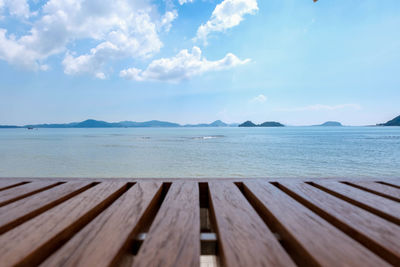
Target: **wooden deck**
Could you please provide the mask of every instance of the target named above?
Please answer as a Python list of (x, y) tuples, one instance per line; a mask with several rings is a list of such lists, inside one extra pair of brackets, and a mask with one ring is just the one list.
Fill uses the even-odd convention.
[(321, 179), (315, 180), (271, 179), (21, 179), (0, 178), (0, 266), (145, 266), (252, 266), (400, 266), (400, 180), (369, 180)]

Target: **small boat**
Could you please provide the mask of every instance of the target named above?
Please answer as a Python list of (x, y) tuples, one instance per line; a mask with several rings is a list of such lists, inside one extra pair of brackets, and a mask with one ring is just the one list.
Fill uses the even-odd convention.
[(35, 128), (31, 127), (26, 128), (29, 130), (33, 130)]

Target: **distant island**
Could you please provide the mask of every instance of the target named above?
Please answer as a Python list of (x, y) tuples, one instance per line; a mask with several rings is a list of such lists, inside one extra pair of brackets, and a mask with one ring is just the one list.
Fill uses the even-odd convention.
[[(275, 121), (268, 121), (260, 124), (256, 124), (251, 121), (246, 121), (240, 124), (236, 123), (226, 123), (220, 120), (217, 120), (211, 123), (187, 124), (180, 125), (182, 124), (165, 121), (154, 120), (142, 122), (129, 121), (109, 122), (91, 119), (80, 122), (49, 124), (31, 124), (22, 126), (12, 125), (0, 125), (0, 129), (27, 128), (27, 129), (42, 128), (125, 128), (148, 127), (285, 127), (285, 125)], [(376, 124), (376, 126), (400, 126), (400, 116), (397, 117), (385, 123)], [(322, 127), (331, 126), (340, 127), (344, 126), (340, 122), (334, 121), (327, 121), (321, 124), (311, 126), (318, 127)]]
[(182, 126), (184, 127), (236, 127), (240, 124), (234, 123), (228, 124), (220, 120), (217, 120), (209, 124), (204, 123), (198, 124), (188, 124)]
[(319, 125), (312, 125), (315, 126), (332, 126), (339, 127), (343, 126), (340, 122), (334, 121), (328, 121), (324, 123)]
[(247, 121), (239, 125), (239, 127), (284, 127), (284, 125), (278, 122), (271, 121), (262, 123), (263, 124), (254, 124), (254, 123), (250, 121)]
[(0, 128), (8, 129), (11, 128), (22, 128), (18, 126), (6, 125), (0, 125)]
[(381, 126), (400, 126), (400, 116), (398, 116), (393, 119), (385, 123), (379, 124), (376, 125)]
[(162, 121), (154, 120), (142, 122), (127, 121), (115, 122), (110, 123), (110, 122), (96, 120), (92, 119), (90, 119), (80, 122), (76, 122), (61, 124), (33, 124), (21, 126), (7, 125), (0, 125), (0, 128), (25, 128), (29, 129), (38, 128), (123, 128), (146, 127), (237, 127), (239, 124), (229, 124), (225, 123), (220, 120), (215, 121), (209, 124), (205, 124), (181, 125), (177, 123)]

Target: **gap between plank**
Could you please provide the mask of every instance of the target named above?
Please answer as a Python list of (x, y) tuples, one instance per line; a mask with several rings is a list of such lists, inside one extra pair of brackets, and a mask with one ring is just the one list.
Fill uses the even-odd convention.
[(65, 183), (66, 182), (57, 182), (57, 183), (46, 186), (33, 191), (16, 197), (8, 200), (1, 203), (0, 206), (1, 207), (16, 201), (30, 196), (35, 194), (49, 189)]
[(98, 182), (94, 182), (92, 183), (87, 185), (74, 191), (67, 195), (50, 203), (47, 204), (20, 217), (15, 220), (8, 223), (0, 227), (0, 234), (2, 234), (8, 231), (29, 220), (35, 217), (56, 206), (74, 197), (79, 194), (96, 185), (100, 183)]
[(123, 246), (120, 254), (116, 256), (111, 265), (112, 266), (131, 266), (134, 260), (134, 258), (138, 253), (143, 243), (146, 239), (148, 230), (149, 230), (167, 194), (172, 183), (167, 182), (162, 184), (159, 191), (148, 206), (147, 210), (145, 212), (138, 222), (135, 230), (132, 234), (133, 238), (128, 238), (126, 245)]
[(272, 184), (285, 193), (322, 218), (343, 232), (351, 238), (355, 240), (362, 245), (383, 259), (387, 261), (392, 264), (398, 263), (398, 258), (389, 251), (377, 243), (372, 239), (367, 236), (362, 234), (358, 232), (350, 226), (342, 222), (312, 203), (300, 196), (283, 185), (277, 182)]
[(379, 192), (362, 186), (360, 185), (354, 184), (350, 182), (344, 181), (339, 182), (342, 183), (367, 192), (383, 197), (397, 202), (400, 202), (400, 199), (397, 198), (390, 195)]
[(400, 225), (400, 224), (399, 220), (373, 207), (371, 207), (363, 203), (350, 198), (343, 195), (339, 193), (329, 189), (321, 185), (317, 184), (313, 182), (304, 182), (306, 183), (334, 196), (343, 200), (349, 203), (359, 207), (372, 213), (398, 225)]
[(6, 190), (11, 188), (26, 184), (32, 182), (30, 181), (25, 181), (27, 182), (22, 182), (14, 184), (0, 188), (0, 191)]
[(131, 187), (136, 183), (128, 183), (122, 187), (118, 190), (113, 193), (105, 199), (99, 204), (76, 221), (70, 225), (67, 229), (65, 229), (52, 240), (43, 245), (40, 250), (35, 253), (24, 259), (24, 261), (20, 262), (19, 265), (24, 266), (33, 266), (40, 265), (47, 257), (53, 253), (63, 245), (69, 240), (78, 232), (95, 218), (102, 212), (106, 209), (114, 202), (119, 198)]
[(376, 181), (376, 183), (378, 183), (389, 186), (399, 189), (400, 189), (400, 186), (398, 186), (394, 184), (389, 183), (381, 181)]
[(261, 218), (277, 239), (281, 245), (296, 265), (301, 266), (307, 267), (312, 266), (320, 266), (309, 254), (298, 241), (294, 238), (290, 232), (285, 229), (284, 225), (282, 225), (268, 209), (251, 191), (243, 182), (235, 182), (236, 185), (242, 193), (247, 200), (255, 210)]

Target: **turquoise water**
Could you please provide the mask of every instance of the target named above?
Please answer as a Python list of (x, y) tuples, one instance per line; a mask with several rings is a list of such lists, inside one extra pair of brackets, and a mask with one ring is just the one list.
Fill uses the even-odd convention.
[(300, 177), (304, 178), (327, 177), (400, 177), (400, 127), (287, 127), (283, 128), (126, 128), (82, 129), (0, 129), (0, 177), (275, 177)]

